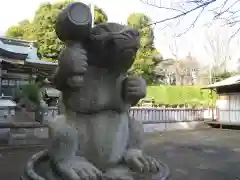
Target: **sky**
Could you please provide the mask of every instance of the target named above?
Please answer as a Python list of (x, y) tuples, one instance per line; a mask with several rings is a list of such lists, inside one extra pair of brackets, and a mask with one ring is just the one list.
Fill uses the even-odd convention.
[[(173, 26), (167, 28), (162, 25), (158, 25), (154, 26), (155, 34), (155, 43), (156, 47), (160, 52), (164, 58), (170, 58), (174, 57), (173, 54), (177, 54), (177, 58), (182, 58), (190, 53), (200, 61), (205, 64), (209, 63), (209, 59), (212, 59), (212, 54), (206, 51), (206, 35), (209, 31), (204, 25), (210, 17), (205, 13), (199, 21), (199, 26), (194, 28), (189, 31), (184, 35), (179, 38), (173, 38), (173, 34), (176, 32), (181, 32), (182, 28), (187, 26), (193, 19), (193, 14), (183, 21), (180, 26), (175, 27)], [(160, 10), (142, 3), (140, 0), (93, 0), (96, 5), (101, 8), (105, 11), (108, 17), (109, 22), (126, 23), (128, 17), (131, 13), (136, 12), (142, 12), (149, 16), (153, 20), (151, 21), (156, 21), (170, 15), (166, 13), (161, 11)], [(6, 31), (10, 26), (15, 25), (20, 21), (26, 19), (31, 19), (34, 15), (34, 13), (41, 3), (48, 2), (55, 2), (60, 0), (0, 0), (0, 20), (1, 24), (0, 29), (0, 36), (4, 35)], [(238, 44), (235, 43), (231, 49), (232, 59), (237, 59), (240, 54), (238, 52)], [(217, 29), (213, 29), (212, 32), (213, 34), (219, 31)], [(229, 30), (225, 30), (225, 33)]]

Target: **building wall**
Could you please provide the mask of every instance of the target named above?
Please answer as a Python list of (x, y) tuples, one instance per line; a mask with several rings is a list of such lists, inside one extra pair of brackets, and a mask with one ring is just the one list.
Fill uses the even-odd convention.
[(19, 86), (24, 85), (29, 83), (29, 74), (25, 73), (12, 73), (6, 72), (4, 75), (3, 73), (0, 80), (0, 84), (1, 86), (0, 91), (1, 95), (8, 96), (13, 96), (15, 94), (16, 90)]
[(216, 103), (217, 111), (217, 120), (221, 122), (231, 124), (235, 124), (239, 123), (240, 125), (240, 93), (223, 93), (225, 94), (220, 94)]

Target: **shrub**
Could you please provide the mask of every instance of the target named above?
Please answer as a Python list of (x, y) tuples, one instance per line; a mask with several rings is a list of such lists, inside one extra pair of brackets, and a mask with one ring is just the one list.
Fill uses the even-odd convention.
[(167, 106), (184, 106), (197, 107), (206, 105), (211, 106), (215, 105), (216, 98), (216, 94), (214, 93), (213, 92), (213, 97), (210, 96), (211, 91), (209, 90), (204, 90), (197, 86), (169, 86), (159, 85), (157, 86), (148, 86), (147, 91), (147, 97), (153, 97), (156, 103), (154, 104), (159, 105), (157, 104), (161, 105), (163, 104)]
[(30, 101), (34, 103), (38, 104), (40, 100), (39, 98), (40, 86), (39, 88), (38, 84), (28, 84), (21, 87), (21, 94), (23, 98), (27, 98)]

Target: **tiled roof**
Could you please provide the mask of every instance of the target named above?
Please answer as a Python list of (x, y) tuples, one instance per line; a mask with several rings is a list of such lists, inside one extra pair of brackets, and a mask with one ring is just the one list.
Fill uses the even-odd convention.
[(237, 84), (240, 84), (240, 75), (235, 75), (237, 76), (233, 76), (223, 80), (219, 82), (217, 82), (213, 84), (211, 84), (205, 87), (206, 88), (210, 88), (208, 89), (220, 87), (229, 86)]
[(15, 107), (16, 105), (16, 103), (11, 100), (7, 99), (0, 99), (0, 107)]
[(57, 65), (57, 63), (49, 62), (40, 60), (38, 56), (37, 55), (37, 48), (32, 45), (35, 42), (30, 42), (18, 40), (5, 38), (0, 38), (0, 49), (2, 49), (6, 51), (15, 53), (20, 54), (26, 54), (27, 56), (25, 60), (25, 62), (30, 63), (42, 64), (47, 65)]

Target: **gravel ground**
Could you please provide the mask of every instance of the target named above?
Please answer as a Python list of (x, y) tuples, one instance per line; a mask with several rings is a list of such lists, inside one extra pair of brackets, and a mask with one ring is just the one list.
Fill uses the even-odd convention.
[[(157, 133), (146, 135), (145, 142), (146, 152), (166, 163), (169, 167), (171, 172), (170, 180), (240, 180), (240, 174), (238, 166), (240, 162), (240, 132), (236, 130), (207, 129), (209, 130), (173, 132), (169, 132), (162, 134)], [(34, 153), (42, 149), (40, 147), (20, 149), (13, 149), (0, 147), (0, 180), (18, 180), (22, 172), (27, 159)]]

